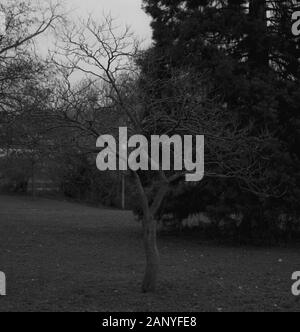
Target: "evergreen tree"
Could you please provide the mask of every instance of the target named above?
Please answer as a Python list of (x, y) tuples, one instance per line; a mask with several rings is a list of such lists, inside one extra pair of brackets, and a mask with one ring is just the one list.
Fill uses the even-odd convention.
[[(299, 40), (291, 34), (292, 14), (297, 8), (295, 1), (245, 0), (144, 0), (144, 9), (152, 18), (154, 46), (146, 52), (140, 62), (143, 74), (143, 81), (161, 79), (169, 76), (173, 70), (186, 70), (210, 74), (215, 93), (222, 95), (229, 111), (239, 115), (242, 124), (253, 123), (253, 133), (266, 129), (275, 133), (280, 145), (269, 147), (276, 150), (280, 146), (277, 166), (265, 172), (275, 172), (286, 187), (286, 195), (275, 201), (285, 207), (294, 211), (298, 209), (299, 193), (299, 137), (300, 125), (298, 107), (300, 103), (300, 55)], [(275, 203), (273, 199), (263, 203), (266, 207)], [(161, 88), (159, 94), (165, 93)]]

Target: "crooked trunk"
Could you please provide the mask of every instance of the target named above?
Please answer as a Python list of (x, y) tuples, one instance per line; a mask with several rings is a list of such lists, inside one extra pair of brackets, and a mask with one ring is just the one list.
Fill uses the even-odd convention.
[(159, 271), (160, 260), (159, 253), (157, 245), (157, 223), (155, 219), (155, 216), (161, 205), (164, 198), (168, 191), (168, 184), (165, 180), (162, 184), (161, 187), (156, 196), (152, 205), (150, 206), (148, 198), (146, 193), (144, 189), (139, 175), (135, 172), (134, 174), (136, 179), (137, 186), (140, 194), (142, 207), (143, 211), (143, 224), (144, 242), (146, 258), (146, 269), (144, 278), (142, 286), (142, 291), (146, 293), (155, 292), (157, 287), (157, 283)]
[(146, 257), (146, 269), (144, 278), (142, 286), (142, 291), (145, 293), (151, 292), (155, 292), (156, 290), (159, 271), (160, 260), (159, 253), (157, 246), (157, 237), (156, 222), (154, 218), (149, 214), (144, 217), (143, 225), (144, 237), (144, 242)]

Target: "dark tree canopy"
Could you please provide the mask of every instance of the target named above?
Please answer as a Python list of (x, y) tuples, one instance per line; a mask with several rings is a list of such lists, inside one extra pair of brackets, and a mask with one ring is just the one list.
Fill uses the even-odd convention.
[[(244, 0), (160, 0), (144, 0), (144, 9), (152, 18), (154, 46), (143, 55), (140, 62), (145, 82), (150, 79), (155, 80), (168, 76), (175, 70), (187, 70), (202, 73), (209, 73), (214, 92), (223, 98), (229, 112), (239, 116), (241, 123), (246, 125), (253, 124), (253, 133), (259, 133), (263, 128), (273, 132), (281, 147), (278, 151), (278, 163), (276, 169), (270, 169), (266, 171), (282, 173), (289, 193), (285, 196), (287, 201), (297, 202), (299, 195), (297, 188), (299, 180), (299, 163), (300, 123), (299, 119), (300, 89), (299, 81), (300, 77), (300, 55), (299, 40), (291, 32), (292, 13), (297, 9), (296, 1)], [(278, 149), (274, 145), (269, 149)]]
[[(150, 57), (155, 61), (160, 60), (161, 66), (150, 69), (152, 75), (163, 77), (173, 68), (191, 67), (200, 71), (207, 70), (211, 72), (216, 85), (224, 95), (232, 110), (236, 109), (247, 117), (251, 116), (258, 123), (280, 119), (278, 103), (286, 102), (284, 94), (287, 88), (295, 90), (299, 79), (299, 41), (291, 34), (291, 17), (295, 6), (292, 1), (272, 1), (260, 0), (246, 1), (242, 0), (214, 1), (193, 0), (187, 1), (168, 1), (144, 0), (145, 11), (152, 16), (153, 37), (155, 42), (154, 48), (149, 51), (148, 62)], [(285, 114), (289, 117), (293, 114)]]

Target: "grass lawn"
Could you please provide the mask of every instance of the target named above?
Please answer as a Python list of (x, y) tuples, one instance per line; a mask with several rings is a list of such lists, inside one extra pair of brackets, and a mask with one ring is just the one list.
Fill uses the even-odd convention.
[(300, 311), (300, 298), (293, 297), (291, 293), (291, 276), (294, 271), (300, 271), (300, 248), (239, 248), (209, 245), (196, 239), (168, 236), (159, 238), (159, 245), (162, 256), (162, 270), (159, 290), (156, 295), (145, 295), (140, 293), (140, 284), (144, 268), (144, 260), (140, 226), (135, 222), (131, 213), (93, 208), (71, 203), (41, 199), (33, 201), (29, 198), (0, 196), (0, 271), (6, 272), (7, 282), (7, 297), (0, 297), (0, 311), (171, 311)]

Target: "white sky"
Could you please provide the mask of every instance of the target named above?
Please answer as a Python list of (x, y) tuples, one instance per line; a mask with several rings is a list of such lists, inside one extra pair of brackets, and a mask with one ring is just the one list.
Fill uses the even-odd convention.
[(139, 37), (144, 40), (148, 46), (151, 42), (151, 38), (152, 34), (150, 26), (150, 22), (151, 18), (143, 11), (142, 6), (142, 0), (61, 0), (65, 3), (65, 7), (69, 10), (70, 9), (75, 11), (71, 14), (75, 17), (86, 17), (91, 13), (95, 18), (99, 17), (100, 20), (104, 13), (105, 14), (111, 13), (112, 17), (117, 19), (115, 20), (121, 24), (129, 25), (134, 33)]
[[(146, 48), (150, 46), (152, 41), (152, 33), (150, 25), (151, 19), (142, 9), (142, 0), (57, 0), (63, 4), (64, 12), (67, 12), (67, 17), (75, 21), (76, 22), (79, 18), (83, 19), (87, 18), (90, 14), (96, 19), (103, 20), (103, 15), (109, 14), (114, 18), (117, 25), (121, 27), (127, 25), (138, 39), (142, 41), (141, 47)], [(46, 33), (38, 39), (37, 46), (42, 55), (47, 55), (49, 50), (54, 49), (54, 44), (53, 35)], [(82, 78), (82, 73), (74, 74), (74, 80), (76, 81)], [(5, 0), (0, 0), (0, 2)]]

